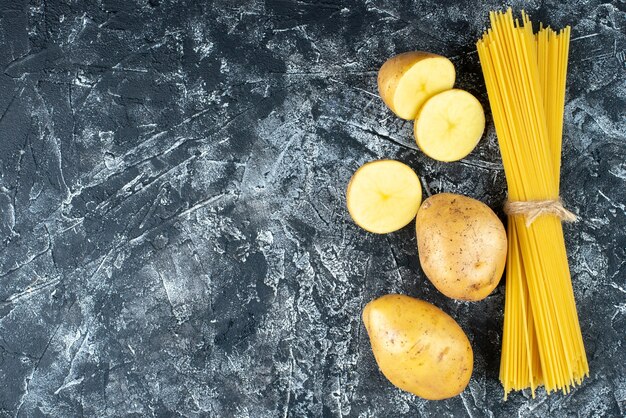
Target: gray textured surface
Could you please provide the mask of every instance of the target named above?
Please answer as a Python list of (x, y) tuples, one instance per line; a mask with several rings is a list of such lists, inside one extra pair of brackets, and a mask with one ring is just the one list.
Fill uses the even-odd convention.
[[(392, 54), (418, 48), (451, 56), (458, 70), (458, 84), (488, 104), (474, 46), (486, 23), (488, 9), (503, 6), (498, 2), (382, 2), (224, 1), (202, 6), (192, 1), (176, 6), (168, 1), (35, 1), (27, 3), (6, 0), (0, 3), (0, 250), (0, 416), (213, 416), (217, 417), (384, 416), (616, 416), (626, 414), (626, 126), (626, 7), (624, 2), (512, 3), (552, 26), (573, 25), (564, 137), (563, 193), (566, 203), (585, 220), (565, 229), (581, 323), (592, 375), (568, 396), (516, 393), (505, 404), (498, 378), (504, 283), (482, 303), (459, 303), (441, 296), (420, 272), (412, 226), (386, 236), (370, 235), (352, 224), (344, 207), (344, 188), (353, 171), (367, 160), (395, 157), (413, 166), (433, 193), (441, 191), (465, 193), (499, 209), (505, 197), (505, 185), (491, 120), (481, 144), (466, 160), (450, 164), (436, 163), (415, 150), (410, 125), (391, 116), (375, 93), (376, 69)], [(387, 292), (401, 292), (433, 302), (456, 318), (474, 343), (475, 369), (469, 388), (458, 397), (442, 402), (423, 401), (392, 387), (377, 370), (359, 314), (364, 303)]]

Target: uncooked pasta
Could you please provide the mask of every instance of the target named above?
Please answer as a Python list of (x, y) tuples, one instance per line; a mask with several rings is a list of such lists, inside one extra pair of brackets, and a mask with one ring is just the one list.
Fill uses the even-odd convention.
[(521, 207), (541, 207), (549, 209), (534, 214), (508, 210), (508, 248), (503, 335), (500, 377), (506, 397), (511, 390), (531, 389), (534, 397), (536, 387), (543, 385), (548, 393), (558, 390), (567, 392), (589, 374), (589, 370), (578, 319), (562, 229), (563, 209), (559, 195), (562, 134), (570, 27), (557, 31), (542, 26), (536, 34), (528, 17), (524, 12), (520, 23), (510, 9), (506, 12), (490, 12), (491, 27), (476, 44), (486, 84), (507, 182), (509, 204)]

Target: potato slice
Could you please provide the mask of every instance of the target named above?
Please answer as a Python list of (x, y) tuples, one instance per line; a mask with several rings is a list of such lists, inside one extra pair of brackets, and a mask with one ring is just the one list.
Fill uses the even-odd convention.
[(400, 118), (413, 121), (424, 101), (435, 94), (452, 88), (455, 81), (455, 69), (451, 61), (442, 56), (426, 52), (416, 51), (399, 54), (386, 61), (380, 69), (378, 75), (378, 87), (380, 95), (385, 104)]
[(348, 185), (346, 197), (348, 210), (355, 223), (367, 231), (381, 234), (395, 231), (405, 226), (414, 219), (422, 199), (422, 188), (418, 177), (410, 167), (396, 160), (377, 160), (363, 165), (353, 175)]
[(427, 100), (420, 110), (414, 124), (414, 133), (417, 144), (424, 153), (433, 159), (446, 162), (459, 160), (465, 157), (475, 148), (483, 134), (485, 126), (485, 118), (482, 106), (474, 96), (464, 90), (453, 89), (438, 94)]

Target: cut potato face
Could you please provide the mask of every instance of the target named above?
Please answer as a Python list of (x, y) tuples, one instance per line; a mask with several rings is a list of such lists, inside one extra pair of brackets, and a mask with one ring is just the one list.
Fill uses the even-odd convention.
[(455, 80), (455, 70), (451, 61), (444, 57), (430, 53), (417, 51), (404, 53), (391, 58), (383, 64), (378, 75), (378, 86), (381, 97), (386, 104), (398, 117), (408, 120), (413, 120), (424, 102), (433, 95), (452, 88)]
[(422, 191), (420, 182), (418, 177), (410, 167), (398, 161), (392, 160), (378, 160), (365, 164), (356, 171), (348, 184), (346, 196), (348, 210), (355, 223), (367, 231), (381, 234), (395, 231), (405, 226), (414, 219), (422, 199)]
[(447, 58), (439, 57), (427, 58), (418, 62), (409, 69), (399, 81), (394, 97), (394, 107), (398, 113), (398, 116), (404, 119), (414, 119), (420, 108), (426, 100), (435, 94), (452, 88), (455, 80), (455, 74), (453, 65)]
[(420, 110), (414, 125), (414, 133), (417, 145), (425, 154), (434, 159), (447, 162), (460, 160), (466, 156), (475, 148), (483, 134), (485, 126), (485, 118), (482, 106), (474, 96), (463, 90), (453, 89), (438, 94), (427, 100)]

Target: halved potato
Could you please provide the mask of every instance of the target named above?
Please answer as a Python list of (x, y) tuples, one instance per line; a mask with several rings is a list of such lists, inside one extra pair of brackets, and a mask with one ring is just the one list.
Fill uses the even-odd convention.
[(452, 88), (455, 81), (455, 69), (451, 61), (444, 57), (436, 54), (419, 51), (413, 51), (400, 54), (393, 57), (386, 61), (380, 69), (378, 75), (378, 87), (380, 95), (385, 103), (398, 117), (408, 120), (413, 120), (424, 102), (433, 95)]
[(435, 160), (447, 162), (459, 160), (465, 157), (475, 148), (483, 134), (485, 126), (485, 118), (482, 106), (476, 98), (466, 91), (458, 89), (452, 89), (437, 94), (427, 100), (420, 110), (414, 124), (414, 134), (417, 145), (424, 153)]
[(422, 188), (418, 177), (410, 167), (396, 160), (377, 160), (363, 165), (355, 172), (350, 181), (347, 188), (346, 198), (348, 210), (355, 223), (368, 231), (381, 234), (395, 231), (405, 226), (414, 219), (422, 199)]

